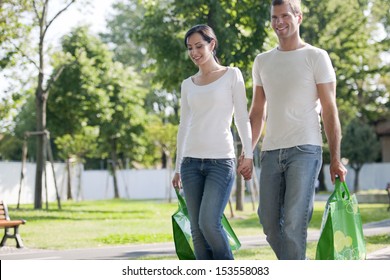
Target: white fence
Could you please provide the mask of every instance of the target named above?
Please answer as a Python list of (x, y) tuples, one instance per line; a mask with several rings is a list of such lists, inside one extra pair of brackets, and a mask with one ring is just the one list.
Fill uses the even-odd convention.
[[(118, 171), (117, 179), (120, 198), (133, 199), (168, 199), (175, 196), (174, 190), (170, 186), (170, 172), (164, 169), (158, 170), (126, 170)], [(21, 163), (17, 162), (0, 162), (0, 200), (4, 200), (9, 204), (17, 204), (19, 190), (21, 190), (20, 201), (21, 204), (34, 202), (35, 170), (35, 163), (27, 163), (26, 168), (24, 182), (20, 189), (21, 169)], [(113, 177), (105, 170), (96, 170), (88, 171), (82, 170), (82, 166), (76, 166), (71, 169), (72, 179), (72, 195), (74, 200), (101, 200), (114, 198)], [(67, 180), (66, 165), (63, 163), (55, 163), (54, 168), (59, 196), (64, 201), (67, 197)], [(48, 201), (56, 201), (56, 190), (51, 165), (48, 163), (46, 168), (47, 172), (47, 193)], [(42, 197), (46, 202), (46, 191), (44, 186)]]
[[(168, 199), (175, 196), (173, 188), (170, 186), (171, 172), (165, 169), (158, 170), (126, 170), (118, 171), (117, 176), (119, 192), (121, 198), (130, 199)], [(106, 170), (82, 170), (82, 166), (76, 166), (71, 170), (72, 176), (72, 195), (74, 200), (97, 200), (110, 199), (114, 197), (113, 178)], [(21, 162), (0, 162), (0, 200), (4, 200), (11, 204), (16, 204), (18, 201), (18, 194), (20, 189), (21, 167)], [(377, 189), (383, 190), (390, 181), (390, 163), (382, 163), (380, 164), (368, 164), (364, 165), (360, 173), (360, 190)], [(21, 188), (20, 203), (34, 203), (35, 168), (35, 164), (27, 162), (24, 183)], [(58, 191), (61, 199), (65, 200), (67, 196), (67, 184), (66, 167), (64, 163), (55, 163), (54, 166)], [(47, 163), (47, 193), (48, 201), (56, 201), (56, 192), (51, 165)], [(329, 167), (325, 165), (325, 179), (327, 190), (333, 190), (329, 175)], [(353, 190), (354, 171), (349, 168), (347, 178), (347, 184)], [(43, 201), (46, 201), (46, 191), (44, 187), (43, 194)]]
[[(375, 189), (384, 190), (389, 182), (390, 184), (390, 163), (371, 163), (363, 165), (363, 166), (359, 174), (359, 190), (368, 190)], [(350, 190), (353, 190), (353, 186), (354, 182), (355, 174), (354, 170), (347, 166), (348, 171), (347, 173), (346, 182)], [(327, 190), (333, 191), (334, 187), (331, 182), (329, 172), (329, 165), (325, 165), (324, 168), (325, 181)]]
[[(122, 170), (117, 172), (117, 180), (120, 197), (128, 199), (167, 199), (176, 196), (170, 183), (171, 179), (170, 172), (165, 169), (160, 169), (158, 170)], [(104, 170), (94, 170), (92, 171), (84, 171), (82, 174), (82, 184), (83, 197), (80, 199), (91, 200), (96, 200), (112, 198), (114, 197), (113, 179), (109, 172)]]

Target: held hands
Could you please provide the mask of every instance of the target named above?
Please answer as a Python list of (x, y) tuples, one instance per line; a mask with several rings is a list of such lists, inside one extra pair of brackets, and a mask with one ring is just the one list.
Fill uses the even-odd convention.
[(244, 180), (249, 180), (252, 178), (253, 164), (253, 160), (249, 158), (244, 158), (244, 155), (241, 155), (238, 160), (238, 164), (237, 173), (239, 173), (243, 176)]
[(174, 178), (172, 180), (172, 184), (174, 188), (179, 189), (181, 188), (181, 182), (180, 173), (175, 173)]
[[(244, 158), (244, 155), (239, 156), (237, 172), (241, 174), (245, 180), (249, 180), (252, 178), (253, 164), (253, 160), (248, 158)], [(177, 189), (183, 188), (182, 187), (180, 173), (175, 173), (175, 174), (172, 180), (172, 186)]]

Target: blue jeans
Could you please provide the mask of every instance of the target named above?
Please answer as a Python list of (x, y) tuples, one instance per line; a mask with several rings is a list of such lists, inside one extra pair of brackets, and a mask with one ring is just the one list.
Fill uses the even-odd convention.
[(302, 145), (290, 148), (268, 151), (262, 151), (261, 156), (260, 195), (260, 201), (258, 213), (265, 234), (268, 242), (278, 258), (284, 260), (293, 259), (298, 260), (306, 258), (306, 242), (308, 225), (312, 216), (315, 189), (315, 185), (322, 163), (322, 149), (320, 146), (308, 145)]
[(235, 176), (235, 159), (202, 159), (185, 157), (182, 162), (181, 169), (181, 178), (189, 215), (196, 259), (201, 260), (205, 260), (216, 259), (220, 260), (227, 259), (233, 259), (233, 257), (228, 240), (221, 223), (222, 216), (229, 199)]

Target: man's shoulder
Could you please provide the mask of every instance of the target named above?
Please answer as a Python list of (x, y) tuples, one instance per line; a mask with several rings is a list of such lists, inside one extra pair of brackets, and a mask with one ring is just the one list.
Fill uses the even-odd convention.
[(321, 48), (308, 44), (307, 43), (304, 49), (308, 52), (313, 54), (322, 55), (327, 54), (327, 51)]
[(277, 52), (277, 47), (271, 49), (258, 54), (257, 56), (259, 57), (260, 56), (268, 56), (275, 52), (276, 50)]
[(278, 48), (274, 48), (267, 51), (263, 51), (265, 52), (260, 53), (256, 56), (255, 60), (259, 60), (266, 59), (266, 58), (271, 56), (277, 49)]

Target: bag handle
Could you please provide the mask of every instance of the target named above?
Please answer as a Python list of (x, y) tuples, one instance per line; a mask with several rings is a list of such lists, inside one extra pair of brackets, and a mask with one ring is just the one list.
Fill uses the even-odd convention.
[(334, 191), (329, 198), (329, 201), (346, 200), (350, 200), (350, 193), (345, 181), (343, 182), (340, 181), (339, 177), (336, 177), (335, 182), (335, 189)]
[(188, 214), (186, 203), (184, 199), (181, 195), (178, 188), (175, 188), (175, 191), (178, 199), (179, 207), (182, 209), (185, 214)]
[(338, 177), (337, 177), (335, 181), (335, 187), (337, 191), (337, 194), (339, 199), (350, 200), (350, 196), (351, 196), (348, 188), (345, 181), (343, 182), (342, 183)]

